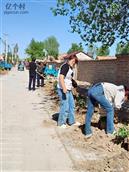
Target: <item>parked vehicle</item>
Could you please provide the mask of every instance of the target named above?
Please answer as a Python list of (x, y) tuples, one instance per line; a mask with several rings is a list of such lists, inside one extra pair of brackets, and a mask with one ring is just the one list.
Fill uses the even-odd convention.
[(2, 68), (6, 70), (11, 70), (12, 66), (12, 64), (8, 63), (5, 61), (0, 61), (0, 68)]
[(18, 65), (18, 71), (24, 71), (24, 65), (21, 61)]

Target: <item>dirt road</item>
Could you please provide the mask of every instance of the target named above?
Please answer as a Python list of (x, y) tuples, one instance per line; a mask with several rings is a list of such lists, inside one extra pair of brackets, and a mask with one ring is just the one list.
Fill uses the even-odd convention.
[(9, 74), (5, 76), (1, 76), (0, 80), (1, 100), (1, 136), (0, 140), (1, 146), (1, 172), (8, 171), (27, 171), (25, 172), (36, 171), (36, 172), (40, 171), (44, 172), (45, 171), (49, 172), (50, 171), (56, 171), (63, 172), (61, 171), (69, 172), (74, 171), (73, 167), (73, 163), (67, 151), (64, 146), (60, 140), (56, 131), (56, 125), (51, 125), (51, 121), (48, 128), (48, 123), (49, 122), (45, 123), (46, 121), (50, 121), (51, 103), (43, 104), (48, 98), (44, 95), (44, 90), (38, 89), (35, 91), (28, 91), (27, 87), (28, 85), (28, 71), (18, 72), (15, 67)]

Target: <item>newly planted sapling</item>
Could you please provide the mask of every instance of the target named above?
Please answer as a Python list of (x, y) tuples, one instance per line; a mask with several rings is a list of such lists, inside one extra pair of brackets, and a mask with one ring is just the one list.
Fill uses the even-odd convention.
[(129, 128), (126, 126), (119, 128), (118, 132), (116, 134), (117, 137), (120, 137), (124, 139), (124, 138), (129, 137)]

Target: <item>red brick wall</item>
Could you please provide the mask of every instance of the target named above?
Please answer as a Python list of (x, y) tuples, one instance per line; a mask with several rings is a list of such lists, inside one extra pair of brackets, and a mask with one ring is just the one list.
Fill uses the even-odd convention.
[(116, 80), (118, 84), (124, 84), (128, 86), (129, 88), (129, 55), (124, 55), (122, 56), (118, 55), (117, 58), (117, 67)]
[(109, 82), (117, 84), (124, 84), (128, 86), (129, 88), (129, 55), (125, 55), (121, 56), (119, 55), (116, 60), (102, 60), (79, 62), (78, 67), (77, 79), (81, 81), (86, 81), (91, 83), (104, 82)]
[(77, 79), (82, 81), (86, 81), (91, 83), (104, 82), (116, 82), (116, 60), (104, 60), (100, 61), (91, 61), (79, 62), (78, 66), (78, 70)]

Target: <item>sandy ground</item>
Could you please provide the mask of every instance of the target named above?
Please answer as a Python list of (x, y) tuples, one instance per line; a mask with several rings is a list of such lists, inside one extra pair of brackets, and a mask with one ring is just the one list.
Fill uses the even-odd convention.
[(28, 85), (28, 71), (18, 72), (15, 67), (9, 74), (4, 76), (0, 76), (1, 110), (1, 132), (0, 143), (1, 147), (0, 151), (1, 157), (0, 161), (1, 165), (1, 172), (12, 171), (24, 171), (29, 172), (33, 171), (37, 172), (40, 171), (44, 172), (45, 171), (50, 172), (48, 171), (70, 172), (75, 171), (75, 168), (73, 160), (68, 151), (63, 144), (57, 129), (56, 122), (51, 119), (51, 115), (52, 113), (51, 109), (53, 102), (48, 99), (49, 97), (45, 95), (43, 89), (36, 89), (36, 91), (28, 91), (27, 87)]

